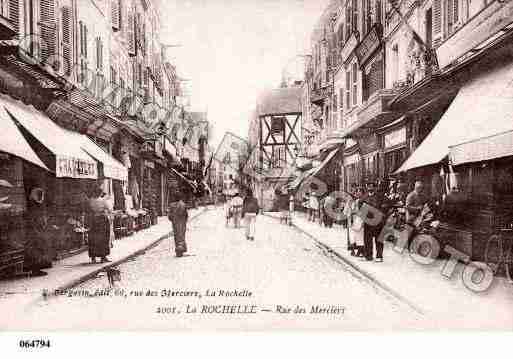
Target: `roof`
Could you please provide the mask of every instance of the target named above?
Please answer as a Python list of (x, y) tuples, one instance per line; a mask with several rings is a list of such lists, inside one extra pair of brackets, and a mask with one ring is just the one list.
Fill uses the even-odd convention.
[(288, 88), (282, 88), (265, 91), (259, 98), (257, 102), (257, 112), (259, 116), (275, 114), (279, 114), (302, 113), (302, 108), (301, 103), (302, 91), (302, 87), (292, 87)]

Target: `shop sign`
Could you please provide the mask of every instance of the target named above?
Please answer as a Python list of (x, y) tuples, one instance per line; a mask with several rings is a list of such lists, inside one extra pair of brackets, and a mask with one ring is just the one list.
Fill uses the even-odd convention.
[(378, 48), (380, 45), (380, 40), (376, 25), (375, 25), (369, 33), (368, 33), (355, 50), (356, 55), (360, 64), (364, 64), (369, 58)]
[(67, 177), (80, 179), (81, 178), (96, 179), (98, 176), (97, 168), (97, 164), (92, 162), (87, 162), (79, 159), (68, 157), (64, 157), (58, 156), (56, 159), (56, 177), (58, 178)]
[(384, 145), (385, 149), (400, 145), (406, 143), (406, 129), (407, 128), (403, 127), (401, 128), (396, 130), (389, 133), (385, 134), (384, 139)]

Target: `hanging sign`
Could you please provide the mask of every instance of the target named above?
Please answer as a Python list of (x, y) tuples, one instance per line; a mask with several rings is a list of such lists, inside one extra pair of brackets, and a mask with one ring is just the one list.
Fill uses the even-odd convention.
[(58, 178), (67, 177), (80, 179), (81, 178), (95, 179), (98, 177), (97, 166), (97, 162), (89, 162), (74, 158), (60, 156), (56, 156), (56, 177)]

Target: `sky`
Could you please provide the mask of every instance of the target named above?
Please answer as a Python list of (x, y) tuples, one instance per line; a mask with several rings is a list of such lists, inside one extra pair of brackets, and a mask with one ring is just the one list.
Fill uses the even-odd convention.
[(167, 58), (176, 65), (179, 77), (191, 81), (184, 82), (191, 97), (191, 108), (195, 111), (207, 111), (209, 120), (213, 123), (214, 129), (210, 144), (214, 145), (221, 140), (226, 130), (246, 138), (252, 109), (254, 110), (257, 97), (262, 90), (279, 86), (284, 68), (291, 73), (301, 71), (304, 58), (296, 56), (310, 53), (309, 37), (328, 0), (164, 0), (162, 4), (162, 30), (161, 41), (165, 44), (182, 46), (167, 48)]

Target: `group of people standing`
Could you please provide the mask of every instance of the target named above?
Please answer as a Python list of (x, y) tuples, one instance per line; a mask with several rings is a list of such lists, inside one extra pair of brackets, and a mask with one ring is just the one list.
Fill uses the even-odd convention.
[(247, 240), (254, 241), (256, 229), (256, 218), (260, 210), (257, 199), (255, 198), (251, 189), (247, 189), (245, 198), (243, 200), (239, 193), (235, 193), (232, 198), (226, 198), (225, 205), (225, 210), (226, 226), (229, 226), (230, 221), (233, 221), (234, 228), (240, 228), (241, 218), (244, 222), (245, 230), (245, 236)]
[[(384, 242), (379, 238), (385, 219), (383, 213), (383, 195), (377, 192), (376, 184), (372, 183), (368, 183), (366, 189), (359, 187), (353, 187), (353, 198), (346, 201), (343, 210), (346, 219), (345, 224), (347, 229), (348, 243), (348, 250), (351, 251), (351, 255), (362, 258), (362, 260), (383, 262), (383, 256)], [(362, 219), (362, 213), (366, 215)], [(366, 210), (362, 208), (368, 206)]]

